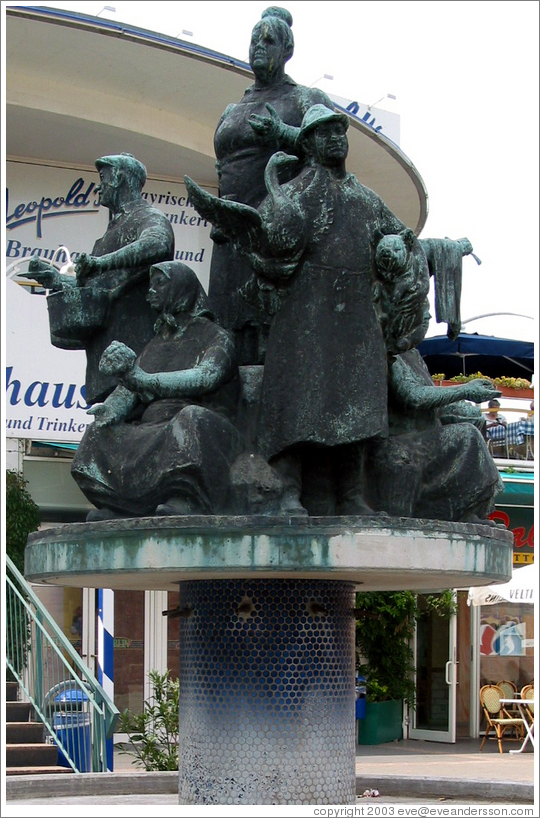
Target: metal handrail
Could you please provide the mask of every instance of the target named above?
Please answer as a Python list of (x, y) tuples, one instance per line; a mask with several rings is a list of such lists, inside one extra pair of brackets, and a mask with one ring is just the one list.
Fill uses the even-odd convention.
[(7, 666), (33, 706), (51, 740), (58, 745), (65, 766), (69, 766), (76, 772), (107, 772), (106, 738), (111, 738), (121, 714), (7, 554), (6, 556), (6, 607)]

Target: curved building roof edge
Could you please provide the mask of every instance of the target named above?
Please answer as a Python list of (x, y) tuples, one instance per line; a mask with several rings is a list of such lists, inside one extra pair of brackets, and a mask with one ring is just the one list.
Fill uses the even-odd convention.
[[(120, 35), (133, 42), (142, 41), (152, 46), (169, 50), (183, 52), (197, 59), (214, 62), (227, 70), (231, 70), (251, 80), (253, 75), (249, 64), (220, 52), (164, 34), (158, 33), (129, 24), (103, 19), (84, 13), (61, 9), (55, 9), (45, 6), (6, 6), (6, 15), (20, 16), (72, 27), (82, 29), (98, 31), (103, 35), (116, 37)], [(428, 214), (428, 193), (423, 180), (416, 167), (397, 144), (383, 134), (379, 133), (338, 104), (334, 103), (336, 108), (347, 115), (351, 125), (384, 150), (405, 170), (416, 190), (419, 203), (419, 212), (414, 231), (418, 236), (425, 225)]]
[(379, 144), (385, 150), (392, 155), (401, 166), (408, 171), (419, 195), (420, 207), (420, 212), (415, 231), (417, 235), (421, 232), (426, 223), (429, 210), (428, 204), (429, 198), (425, 184), (417, 168), (396, 143), (385, 135), (376, 131), (349, 111), (344, 108), (340, 105), (334, 102), (335, 108), (341, 112), (347, 114), (352, 125), (358, 129), (363, 131), (366, 136)]
[(102, 29), (102, 33), (115, 35), (119, 33), (139, 39), (145, 39), (154, 44), (167, 46), (216, 60), (246, 73), (248, 77), (253, 76), (249, 64), (220, 52), (165, 34), (158, 33), (129, 24), (117, 22), (74, 11), (50, 8), (45, 6), (13, 6), (5, 8), (7, 14), (20, 14), (33, 17), (54, 18), (54, 22), (77, 25), (78, 24), (82, 27)]

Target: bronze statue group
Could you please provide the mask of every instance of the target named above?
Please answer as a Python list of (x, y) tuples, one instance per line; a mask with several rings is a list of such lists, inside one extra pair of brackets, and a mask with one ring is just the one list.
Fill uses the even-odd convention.
[(191, 269), (174, 259), (174, 239), (169, 221), (140, 196), (147, 174), (141, 162), (126, 153), (98, 159), (100, 203), (111, 212), (107, 232), (76, 265), (76, 278), (63, 278), (37, 258), (31, 262), (28, 274), (49, 288), (56, 308), (49, 311), (53, 344), (87, 350), (86, 388), (92, 421), (73, 460), (72, 476), (96, 508), (88, 516), (89, 522), (129, 516), (251, 514), (299, 516), (386, 515), (485, 523), (501, 480), (467, 401), (481, 403), (499, 395), (490, 381), (478, 380), (451, 388), (435, 387), (415, 347), (424, 337), (429, 319), (427, 296), (432, 275), (437, 290), (438, 320), (446, 320), (452, 333), (459, 324), (459, 288), (462, 256), (473, 251), (467, 240), (419, 240), (374, 193), (346, 171), (348, 116), (336, 111), (323, 92), (298, 86), (283, 70), (294, 49), (289, 12), (272, 6), (253, 29), (249, 55), (255, 81), (238, 104), (228, 105), (214, 134), (220, 196), (211, 196), (186, 176), (190, 199), (201, 215), (212, 223), (213, 253), (208, 297)]

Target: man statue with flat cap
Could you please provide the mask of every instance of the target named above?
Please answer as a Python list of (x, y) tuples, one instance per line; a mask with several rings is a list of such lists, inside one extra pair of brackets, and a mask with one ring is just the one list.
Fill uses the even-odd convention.
[[(265, 174), (268, 195), (257, 210), (210, 196), (186, 178), (190, 198), (197, 210), (231, 236), (260, 279), (275, 288), (280, 304), (269, 332), (259, 413), (258, 450), (280, 474), (286, 487), (283, 512), (319, 515), (373, 513), (366, 499), (365, 470), (366, 443), (388, 435), (387, 396), (387, 348), (372, 298), (376, 236), (401, 233), (405, 227), (377, 195), (346, 171), (348, 117), (317, 103), (305, 113), (297, 142), (308, 162), (293, 180), (280, 185), (278, 173), (280, 166), (295, 159), (280, 152), (272, 155)], [(417, 284), (417, 297), (422, 304), (430, 286), (426, 255), (414, 236), (410, 248), (410, 271)]]
[[(100, 157), (95, 163), (101, 181), (96, 188), (100, 205), (109, 209), (109, 223), (105, 234), (96, 241), (91, 254), (82, 254), (75, 267), (76, 277), (62, 275), (38, 258), (32, 258), (27, 275), (53, 291), (53, 296), (49, 298), (49, 314), (52, 344), (65, 348), (84, 348), (87, 356), (86, 383), (86, 399), (89, 404), (102, 402), (116, 386), (115, 380), (99, 371), (99, 361), (103, 352), (112, 341), (122, 341), (138, 354), (153, 336), (154, 316), (146, 299), (149, 282), (149, 269), (153, 264), (174, 259), (174, 234), (170, 223), (164, 214), (147, 203), (141, 194), (146, 180), (146, 167), (130, 153)], [(62, 327), (54, 325), (55, 292), (65, 292), (79, 287), (79, 295), (84, 292), (85, 299), (72, 298), (63, 305), (64, 314), (78, 311), (70, 326), (69, 337), (62, 337)], [(98, 310), (104, 300), (106, 309)], [(94, 318), (99, 311), (101, 319)]]

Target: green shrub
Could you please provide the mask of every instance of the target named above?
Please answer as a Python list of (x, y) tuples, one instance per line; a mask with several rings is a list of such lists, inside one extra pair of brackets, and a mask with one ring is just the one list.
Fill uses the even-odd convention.
[(422, 597), (423, 605), (419, 606), (417, 595), (408, 591), (359, 593), (356, 598), (357, 623), (356, 630), (356, 643), (357, 655), (366, 661), (357, 663), (357, 670), (366, 680), (366, 695), (368, 701), (377, 702), (398, 699), (402, 699), (410, 705), (414, 705), (415, 687), (413, 679), (414, 657), (410, 644), (414, 634), (416, 622), (423, 613), (428, 612), (447, 618), (457, 611), (452, 590), (448, 590), (436, 595), (426, 595)]
[[(40, 522), (39, 509), (26, 489), (26, 482), (18, 472), (6, 470), (6, 552), (20, 572), (24, 572), (24, 550), (29, 533), (38, 529)], [(7, 673), (7, 681), (16, 681), (16, 674), (20, 674), (26, 665), (28, 651), (30, 644), (30, 628), (27, 616), (21, 605), (10, 590), (8, 594), (8, 603), (6, 611), (6, 656), (14, 672), (8, 666)]]
[(171, 679), (169, 670), (162, 674), (155, 670), (149, 672), (149, 678), (152, 684), (152, 695), (144, 704), (143, 714), (135, 714), (127, 710), (121, 715), (119, 730), (128, 734), (130, 745), (130, 749), (121, 749), (121, 753), (134, 756), (133, 765), (140, 761), (148, 771), (163, 771), (178, 770), (179, 692), (179, 681)]
[(366, 680), (366, 693), (368, 701), (384, 701), (396, 699), (402, 699), (412, 704), (414, 700), (414, 684), (411, 677), (413, 669), (413, 655), (409, 642), (414, 633), (415, 618), (417, 607), (415, 594), (407, 591), (398, 592), (371, 592), (358, 594), (356, 606), (359, 617), (356, 630), (356, 641), (357, 651), (367, 662), (358, 665), (358, 671)]
[(6, 552), (22, 574), (24, 567), (24, 550), (28, 534), (38, 529), (40, 522), (39, 509), (26, 489), (26, 482), (21, 475), (14, 471), (6, 470)]

